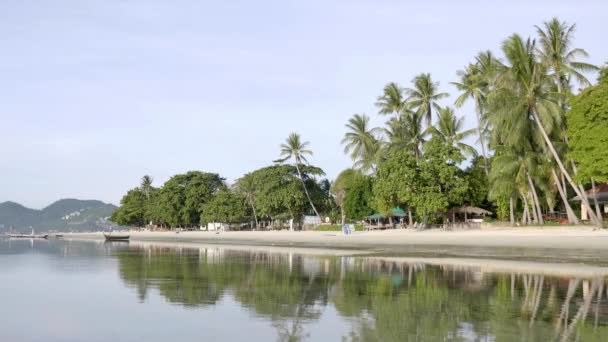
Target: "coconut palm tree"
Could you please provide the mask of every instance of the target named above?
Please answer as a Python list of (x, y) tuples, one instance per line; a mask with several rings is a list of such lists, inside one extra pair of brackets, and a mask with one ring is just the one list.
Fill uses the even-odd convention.
[(383, 148), (386, 153), (390, 153), (404, 149), (410, 151), (416, 158), (417, 161), (421, 155), (421, 147), (425, 140), (424, 139), (425, 134), (422, 123), (423, 116), (416, 112), (406, 109), (402, 114), (400, 120), (393, 119), (388, 121), (386, 127), (383, 129), (383, 133), (386, 139)]
[(252, 177), (248, 173), (241, 178), (236, 181), (235, 186), (235, 191), (243, 196), (247, 205), (251, 206), (254, 216), (256, 230), (259, 225), (256, 207), (256, 199), (258, 191), (255, 183)]
[(489, 85), (493, 78), (496, 70), (497, 61), (493, 56), (490, 51), (481, 53), (477, 57), (477, 63), (468, 65), (464, 70), (460, 70), (456, 73), (460, 78), (459, 82), (451, 82), (462, 94), (456, 99), (455, 104), (460, 109), (468, 99), (472, 99), (475, 105), (477, 120), (477, 131), (479, 142), (481, 146), (482, 154), (484, 161), (484, 169), (487, 176), (489, 173), (487, 161), (485, 132), (487, 127), (486, 106), (486, 99), (489, 89)]
[(570, 88), (570, 82), (571, 78), (575, 78), (581, 86), (588, 86), (592, 83), (584, 76), (583, 72), (596, 71), (600, 69), (596, 66), (591, 64), (578, 61), (576, 59), (582, 57), (588, 57), (588, 53), (584, 50), (579, 48), (572, 48), (572, 44), (574, 39), (573, 35), (575, 31), (576, 25), (570, 25), (566, 22), (560, 22), (558, 18), (554, 18), (549, 21), (543, 23), (542, 27), (536, 26), (537, 32), (539, 36), (539, 46), (536, 50), (542, 62), (548, 67), (551, 72), (551, 76), (554, 80), (558, 93), (563, 94)]
[(426, 133), (438, 138), (446, 144), (446, 145), (454, 147), (461, 151), (466, 156), (470, 156), (474, 157), (477, 156), (477, 152), (474, 147), (473, 147), (461, 141), (474, 134), (476, 130), (474, 129), (463, 130), (464, 121), (463, 117), (458, 118), (455, 114), (452, 108), (448, 107), (443, 108), (438, 108), (439, 115), (438, 116), (438, 120), (436, 124), (427, 128)]
[(342, 144), (345, 144), (344, 153), (349, 154), (356, 167), (360, 169), (364, 172), (373, 171), (377, 155), (379, 143), (375, 135), (376, 132), (378, 132), (378, 128), (370, 128), (369, 118), (364, 114), (362, 115), (356, 114), (346, 123), (347, 132), (342, 140)]
[(403, 90), (397, 83), (391, 82), (384, 87), (383, 91), (383, 95), (379, 96), (375, 104), (379, 109), (379, 113), (385, 115), (389, 115), (391, 114), (395, 116), (395, 118), (399, 120), (402, 112), (406, 106), (406, 103), (403, 94)]
[(448, 93), (442, 93), (438, 91), (439, 86), (439, 82), (433, 82), (430, 73), (423, 73), (412, 79), (413, 87), (405, 90), (406, 94), (408, 95), (407, 102), (409, 106), (416, 109), (419, 114), (424, 116), (428, 127), (431, 124), (433, 108), (437, 106), (437, 101), (448, 96)]
[(317, 217), (321, 217), (313, 203), (310, 196), (300, 169), (300, 165), (308, 164), (308, 160), (306, 159), (306, 155), (311, 155), (313, 154), (311, 150), (306, 149), (309, 144), (307, 141), (302, 142), (299, 133), (292, 132), (286, 140), (286, 142), (280, 145), (281, 150), (280, 159), (274, 161), (282, 163), (288, 160), (293, 159), (299, 177), (301, 181), (307, 198), (311, 206)]
[(152, 177), (148, 175), (144, 175), (142, 178), (140, 188), (143, 193), (146, 197), (149, 200), (152, 189), (153, 178)]
[[(494, 131), (500, 132), (504, 141), (508, 142), (510, 146), (516, 146), (521, 140), (519, 125), (524, 126), (532, 133), (528, 135), (534, 137), (543, 150), (547, 150), (556, 162), (560, 170), (585, 205), (590, 209), (589, 201), (575, 184), (556, 149), (553, 141), (550, 136), (554, 136), (554, 130), (561, 126), (561, 109), (556, 98), (551, 90), (552, 85), (546, 64), (539, 62), (535, 55), (536, 45), (531, 39), (525, 40), (516, 34), (503, 41), (502, 49), (508, 63), (503, 71), (497, 76), (495, 88), (490, 96), (492, 104), (491, 112), (495, 121), (505, 123), (504, 127), (494, 126)], [(589, 215), (594, 223), (601, 224), (594, 213)]]

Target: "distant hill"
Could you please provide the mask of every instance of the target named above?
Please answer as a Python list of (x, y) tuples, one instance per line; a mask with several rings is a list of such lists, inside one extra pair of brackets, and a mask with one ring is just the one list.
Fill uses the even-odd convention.
[(43, 232), (51, 230), (64, 231), (98, 231), (115, 225), (107, 220), (117, 208), (116, 206), (95, 200), (61, 199), (41, 210), (30, 209), (14, 202), (8, 202), (0, 203), (0, 232), (16, 231), (21, 232), (29, 232), (32, 228), (39, 232)]

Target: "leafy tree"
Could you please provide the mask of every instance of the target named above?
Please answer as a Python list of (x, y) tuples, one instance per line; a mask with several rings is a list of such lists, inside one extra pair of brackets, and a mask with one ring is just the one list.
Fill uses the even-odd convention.
[(483, 157), (479, 156), (472, 160), (471, 165), (464, 170), (463, 174), (466, 179), (468, 186), (467, 194), (465, 195), (465, 199), (470, 205), (480, 207), (491, 211), (494, 209), (488, 198), (489, 187), (488, 178), (485, 173), (485, 162)]
[(592, 178), (599, 182), (608, 182), (608, 76), (608, 68), (604, 68), (598, 85), (583, 90), (579, 95), (572, 98), (570, 102), (571, 108), (567, 114), (568, 130), (570, 152), (569, 156), (577, 162), (578, 172), (575, 177), (580, 182), (586, 182)]
[(366, 216), (373, 214), (373, 177), (359, 173), (354, 175), (347, 185), (347, 190), (344, 199), (344, 213), (347, 219), (352, 220), (359, 220)]
[(145, 218), (146, 208), (146, 196), (142, 190), (137, 188), (129, 190), (126, 195), (121, 198), (121, 205), (112, 215), (110, 220), (120, 225), (132, 226), (136, 226), (140, 227), (144, 226), (146, 222)]
[(254, 216), (255, 222), (256, 229), (259, 225), (257, 212), (256, 207), (257, 203), (256, 201), (258, 193), (258, 189), (256, 185), (254, 177), (251, 176), (251, 174), (247, 174), (237, 180), (234, 187), (236, 192), (242, 196), (245, 201), (251, 208)]
[(218, 193), (203, 206), (203, 211), (200, 218), (201, 224), (206, 224), (210, 222), (233, 223), (239, 223), (244, 221), (248, 218), (247, 207), (244, 198), (237, 194), (227, 190), (225, 190)]
[(224, 179), (217, 174), (197, 171), (191, 171), (185, 174), (181, 174), (174, 176), (165, 183), (159, 192), (156, 209), (160, 212), (160, 221), (164, 222), (173, 227), (178, 226), (191, 226), (199, 224), (204, 204), (208, 202), (219, 190), (225, 189)]
[(310, 144), (306, 141), (302, 142), (299, 134), (295, 133), (291, 133), (287, 138), (286, 142), (280, 145), (282, 158), (278, 159), (277, 162), (284, 162), (290, 159), (294, 159), (295, 166), (297, 171), (309, 203), (317, 217), (321, 217), (312, 201), (300, 169), (301, 165), (309, 164), (306, 158), (306, 155), (312, 155), (312, 151), (305, 148)]

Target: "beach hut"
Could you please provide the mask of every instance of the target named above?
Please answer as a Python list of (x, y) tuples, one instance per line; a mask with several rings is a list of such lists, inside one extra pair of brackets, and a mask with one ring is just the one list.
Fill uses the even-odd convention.
[(482, 208), (466, 205), (463, 206), (452, 208), (448, 210), (447, 215), (452, 218), (452, 222), (456, 222), (458, 218), (463, 217), (464, 222), (482, 222), (483, 218), (493, 214), (489, 211)]
[[(600, 209), (600, 213), (605, 219), (608, 215), (608, 184), (600, 184), (596, 186), (595, 193), (592, 189), (586, 192), (589, 201), (591, 205), (594, 209), (596, 200)], [(587, 207), (581, 204), (581, 216), (582, 220), (589, 220), (589, 217)], [(569, 200), (574, 201), (581, 202), (581, 197), (577, 196)]]
[(381, 221), (388, 218), (391, 222), (392, 224), (392, 218), (397, 218), (401, 220), (403, 217), (407, 216), (407, 215), (404, 210), (398, 207), (394, 207), (389, 215), (383, 215), (379, 213), (375, 213), (369, 216), (364, 217), (364, 219), (369, 220), (370, 224), (375, 220), (378, 226), (379, 224), (380, 226)]

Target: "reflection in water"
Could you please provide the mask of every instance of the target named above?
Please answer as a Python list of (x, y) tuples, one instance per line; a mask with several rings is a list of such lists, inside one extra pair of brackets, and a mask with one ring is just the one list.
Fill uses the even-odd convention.
[(165, 324), (170, 324), (170, 330), (180, 341), (211, 340), (276, 339), (282, 341), (319, 340), (378, 341), (608, 341), (608, 307), (607, 268), (590, 266), (568, 268), (567, 264), (527, 264), (500, 260), (397, 257), (350, 256), (344, 251), (330, 255), (298, 254), (287, 248), (269, 251), (262, 247), (177, 247), (171, 244), (81, 242), (75, 241), (0, 241), (0, 318), (3, 322), (0, 341), (64, 341), (68, 340), (125, 341), (135, 340), (160, 341), (170, 339)]
[(422, 262), (402, 262), (377, 258), (338, 256), (304, 256), (287, 252), (275, 253), (214, 247), (202, 248), (175, 248), (152, 245), (131, 245), (127, 248), (116, 249), (115, 255), (118, 259), (121, 277), (126, 284), (135, 288), (140, 301), (145, 301), (151, 289), (157, 290), (171, 303), (192, 307), (215, 305), (224, 296), (231, 296), (247, 310), (272, 322), (280, 341), (296, 341), (310, 337), (307, 324), (319, 320), (327, 306), (333, 306), (341, 317), (353, 323), (351, 332), (343, 339), (361, 341), (457, 340), (524, 341), (604, 341), (608, 339), (608, 309), (604, 276), (582, 279), (523, 273), (489, 273), (476, 268), (448, 265), (429, 265)]

